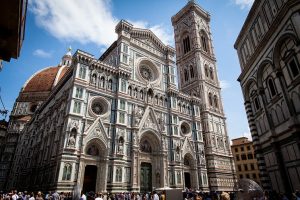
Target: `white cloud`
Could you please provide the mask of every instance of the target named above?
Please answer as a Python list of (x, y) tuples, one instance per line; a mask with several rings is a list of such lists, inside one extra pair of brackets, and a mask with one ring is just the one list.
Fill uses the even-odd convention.
[(254, 1), (255, 0), (234, 0), (236, 5), (240, 6), (241, 9), (248, 8), (250, 8), (252, 5)]
[[(115, 27), (119, 20), (112, 15), (111, 9), (110, 0), (90, 0), (86, 1), (78, 0), (74, 0), (70, 1), (66, 0), (29, 0), (29, 10), (34, 13), (37, 25), (48, 31), (53, 36), (61, 40), (81, 42), (82, 44), (93, 43), (100, 45), (109, 46), (113, 41), (117, 39), (117, 35), (115, 33)], [(161, 40), (167, 44), (171, 44), (173, 35), (164, 29), (163, 25), (155, 25), (151, 26), (146, 22), (138, 21), (136, 22), (132, 22), (136, 27), (147, 28), (153, 31)]]
[(52, 52), (47, 52), (41, 49), (36, 49), (33, 53), (33, 55), (39, 57), (44, 58), (48, 58), (52, 57)]
[(70, 1), (66, 0), (29, 0), (29, 9), (35, 14), (37, 24), (49, 32), (53, 36), (61, 40), (76, 41), (84, 44), (89, 43), (95, 43), (100, 46), (101, 45), (109, 46), (115, 39), (117, 35), (114, 32), (115, 26), (118, 21), (112, 15), (110, 11), (109, 0), (90, 0), (86, 1), (78, 0), (74, 0)]
[(222, 89), (226, 89), (231, 87), (230, 83), (228, 81), (224, 80), (220, 80), (220, 86)]

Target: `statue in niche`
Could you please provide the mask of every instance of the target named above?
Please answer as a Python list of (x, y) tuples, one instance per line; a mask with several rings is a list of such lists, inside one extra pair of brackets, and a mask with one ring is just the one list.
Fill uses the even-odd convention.
[(140, 123), (140, 119), (141, 119), (143, 114), (143, 110), (140, 108), (136, 107), (134, 113), (134, 119), (135, 125), (138, 125)]
[(76, 143), (76, 141), (74, 135), (71, 135), (69, 138), (67, 146), (70, 147), (75, 147)]
[(118, 143), (118, 152), (119, 154), (123, 154), (123, 149), (124, 141), (123, 137), (120, 137)]

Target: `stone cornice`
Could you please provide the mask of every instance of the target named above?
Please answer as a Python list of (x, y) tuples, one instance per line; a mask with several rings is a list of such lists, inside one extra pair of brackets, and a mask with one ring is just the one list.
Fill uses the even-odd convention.
[(182, 16), (191, 11), (193, 11), (195, 12), (202, 17), (207, 21), (209, 22), (210, 20), (210, 16), (209, 12), (206, 11), (194, 2), (190, 1), (191, 2), (188, 2), (186, 6), (180, 10), (177, 14), (172, 17), (171, 22), (172, 20), (172, 25), (174, 26), (177, 22), (178, 21), (182, 18)]

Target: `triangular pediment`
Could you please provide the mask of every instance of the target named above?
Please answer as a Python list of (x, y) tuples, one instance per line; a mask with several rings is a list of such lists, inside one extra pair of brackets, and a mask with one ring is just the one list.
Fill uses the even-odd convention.
[(144, 43), (143, 44), (155, 49), (162, 52), (166, 51), (168, 48), (151, 30), (143, 29), (132, 29), (131, 34), (131, 38), (132, 38), (139, 41), (140, 42)]
[(139, 129), (140, 131), (147, 130), (152, 130), (157, 132), (161, 132), (161, 128), (158, 123), (157, 118), (153, 109), (149, 105), (145, 110), (145, 111), (141, 120), (141, 123), (139, 125)]
[(193, 153), (195, 152), (194, 149), (193, 144), (192, 146), (191, 141), (189, 141), (187, 137), (186, 137), (183, 144), (182, 148), (183, 152), (183, 156), (187, 153), (189, 153), (194, 157), (195, 154)]
[(100, 117), (98, 117), (88, 129), (85, 133), (86, 137), (85, 135), (83, 143), (86, 144), (91, 140), (95, 139), (99, 139), (106, 145), (108, 144), (108, 140), (109, 138), (104, 126)]

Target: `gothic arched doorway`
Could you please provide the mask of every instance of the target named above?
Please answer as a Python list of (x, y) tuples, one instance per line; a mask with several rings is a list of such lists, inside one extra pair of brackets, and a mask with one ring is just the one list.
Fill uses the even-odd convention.
[(81, 176), (80, 183), (81, 181), (82, 190), (85, 192), (91, 192), (89, 191), (98, 192), (105, 192), (106, 190), (106, 186), (107, 178), (106, 174), (107, 170), (107, 148), (105, 144), (99, 139), (94, 138), (88, 142), (87, 143), (84, 152), (82, 155), (81, 166)]
[(151, 192), (153, 189), (153, 187), (157, 188), (161, 187), (161, 173), (163, 169), (161, 165), (161, 161), (162, 157), (160, 154), (160, 142), (156, 134), (150, 131), (146, 131), (148, 132), (143, 133), (140, 141), (139, 148), (139, 169), (138, 169), (140, 173), (139, 181), (140, 191), (143, 192)]
[(183, 167), (184, 173), (184, 187), (187, 188), (197, 188), (196, 185), (196, 179), (197, 179), (195, 166), (195, 162), (193, 157), (190, 153), (186, 153), (184, 157), (184, 169)]

